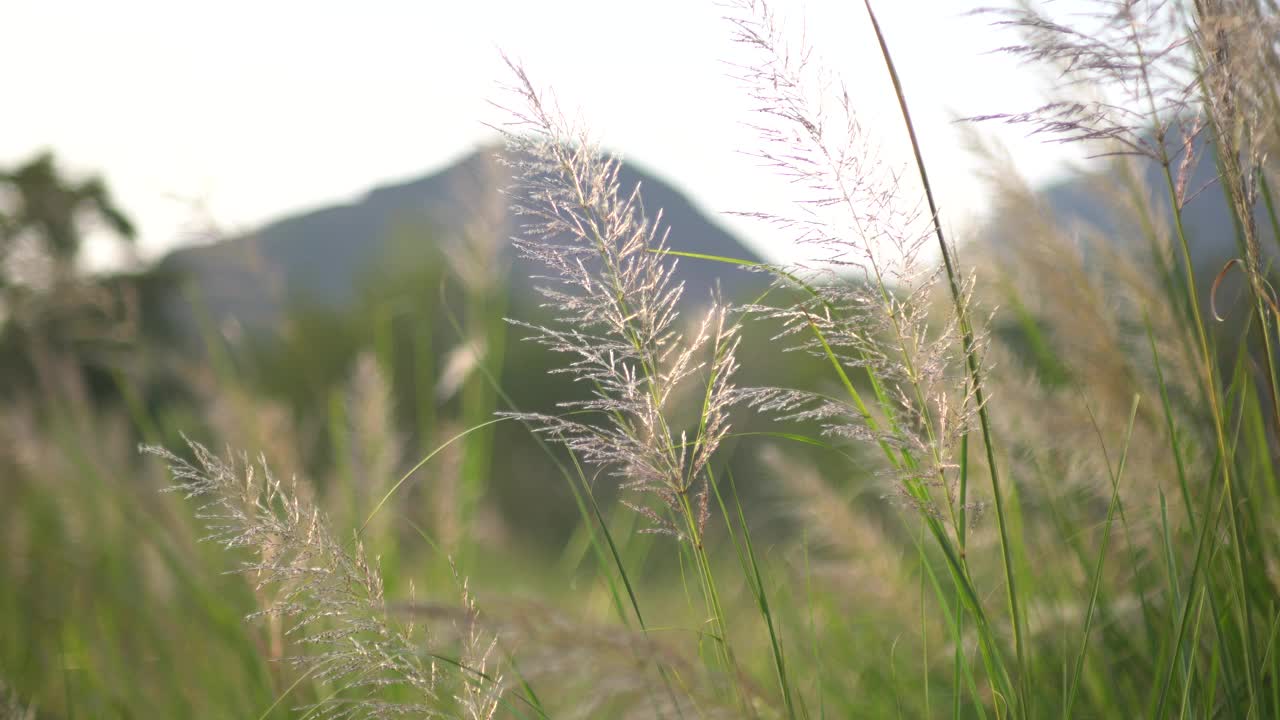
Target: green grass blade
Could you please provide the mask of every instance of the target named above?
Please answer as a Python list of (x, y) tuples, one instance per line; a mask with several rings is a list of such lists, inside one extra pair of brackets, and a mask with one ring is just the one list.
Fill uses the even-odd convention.
[[(1063, 710), (1063, 718), (1070, 720), (1085, 660), (1103, 573), (1104, 564), (1109, 547), (1111, 531), (1120, 501), (1120, 483), (1123, 476), (1139, 404), (1139, 397), (1134, 396), (1122, 452), (1117, 468), (1112, 469), (1110, 462), (1106, 462), (1112, 485), (1112, 491), (1105, 523), (1103, 529), (1103, 536), (1093, 574), (1093, 579), (1078, 651), (1074, 668), (1069, 684), (1069, 688)], [(1105, 442), (1101, 431), (1090, 410), (1090, 415), (1100, 442)]]

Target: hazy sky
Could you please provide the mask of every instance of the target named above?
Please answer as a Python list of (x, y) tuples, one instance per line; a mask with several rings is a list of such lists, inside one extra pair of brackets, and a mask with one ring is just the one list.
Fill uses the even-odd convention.
[[(375, 0), (357, 3), (230, 0), (202, 4), (154, 0), (6, 0), (0, 46), (7, 102), (0, 128), (0, 163), (14, 163), (48, 146), (73, 170), (101, 172), (141, 227), (143, 253), (151, 258), (182, 241), (207, 218), (234, 232), (291, 212), (356, 198), (374, 186), (432, 172), (493, 136), (483, 123), (503, 120), (486, 101), (502, 97), (497, 84), (508, 77), (498, 54), (501, 49), (523, 62), (537, 83), (553, 87), (562, 106), (581, 115), (601, 142), (675, 184), (759, 247), (777, 250), (775, 238), (722, 212), (752, 208), (776, 200), (779, 190), (741, 151), (751, 148), (752, 136), (741, 124), (747, 103), (724, 63), (740, 55), (713, 0), (521, 0)], [(982, 210), (983, 197), (952, 117), (1024, 109), (1039, 101), (1037, 76), (989, 50), (1012, 40), (989, 27), (989, 18), (969, 16), (970, 0), (879, 0), (877, 10), (898, 62), (948, 221), (958, 225)], [(844, 0), (778, 1), (776, 7), (845, 78), (863, 121), (879, 132), (886, 152), (905, 158), (904, 136), (862, 5)], [(1021, 132), (985, 127), (1014, 148), (1021, 169), (1036, 180), (1051, 176), (1064, 150), (1021, 138)]]

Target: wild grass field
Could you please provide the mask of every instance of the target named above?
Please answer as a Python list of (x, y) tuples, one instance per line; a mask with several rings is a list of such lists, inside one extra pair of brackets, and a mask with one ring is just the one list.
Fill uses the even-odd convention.
[[(1270, 269), (1279, 232), (1272, 153), (1280, 148), (1280, 12), (1273, 0), (1093, 1), (1082, 17), (1030, 5), (987, 15), (1022, 34), (1007, 60), (1043, 66), (1051, 101), (1023, 113), (971, 119), (972, 147), (985, 161), (994, 210), (986, 232), (954, 238), (939, 214), (892, 49), (875, 27), (884, 64), (914, 161), (903, 168), (882, 159), (838, 77), (759, 0), (729, 2), (725, 28), (754, 58), (736, 76), (755, 107), (761, 173), (788, 178), (795, 202), (787, 215), (741, 210), (790, 235), (810, 260), (792, 267), (696, 253), (669, 243), (660, 211), (618, 180), (621, 167), (557, 109), (551, 79), (511, 61), (494, 159), (514, 216), (515, 251), (542, 267), (537, 301), (508, 289), (498, 220), (413, 262), (389, 262), (349, 312), (295, 309), (279, 342), (255, 346), (206, 323), (190, 330), (201, 349), (178, 352), (176, 340), (127, 343), (108, 333), (73, 342), (69, 307), (91, 280), (56, 276), (50, 292), (6, 286), (5, 379), (0, 414), (0, 718), (985, 718), (1280, 717), (1279, 301)], [(989, 122), (1017, 123), (1053, 142), (1082, 143), (1096, 156), (1081, 182), (1113, 221), (1094, 227), (1059, 214), (981, 134)], [(758, 294), (686, 298), (672, 271), (678, 262), (760, 277)], [(1188, 209), (1210, 196), (1230, 210), (1221, 227), (1191, 227)]]

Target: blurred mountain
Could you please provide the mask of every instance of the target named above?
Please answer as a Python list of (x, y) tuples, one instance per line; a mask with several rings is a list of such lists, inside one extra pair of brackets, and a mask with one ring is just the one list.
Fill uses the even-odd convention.
[[(480, 149), (438, 172), (409, 182), (377, 188), (352, 204), (330, 206), (275, 221), (248, 235), (175, 251), (161, 262), (160, 271), (185, 278), (187, 293), (173, 302), (167, 314), (178, 327), (193, 327), (193, 299), (202, 313), (220, 327), (233, 320), (249, 331), (270, 330), (291, 304), (302, 302), (317, 307), (342, 308), (354, 300), (360, 282), (380, 263), (394, 262), (399, 253), (439, 251), (458, 272), (493, 272), (493, 267), (466, 267), (467, 263), (497, 264), (498, 269), (506, 271), (513, 297), (532, 286), (529, 277), (544, 270), (514, 254), (509, 238), (514, 233), (502, 190), (510, 181), (509, 171), (493, 157), (492, 149)], [(677, 189), (630, 164), (624, 164), (618, 177), (624, 192), (640, 183), (642, 201), (651, 214), (661, 207), (671, 249), (755, 260), (759, 257), (698, 209)], [(729, 297), (764, 285), (764, 276), (736, 270), (723, 264), (683, 259), (676, 274), (686, 285), (686, 298), (701, 303), (718, 280)], [(477, 252), (476, 245), (489, 246), (489, 252)]]
[[(1229, 259), (1241, 256), (1235, 232), (1235, 222), (1218, 179), (1217, 167), (1211, 150), (1200, 141), (1196, 149), (1199, 159), (1185, 181), (1189, 197), (1183, 209), (1184, 226), (1192, 259), (1199, 281), (1206, 286)], [(1098, 174), (1089, 173), (1059, 181), (1043, 189), (1041, 194), (1047, 206), (1062, 226), (1081, 224), (1141, 253), (1147, 248), (1143, 232), (1130, 215), (1117, 209), (1117, 198), (1107, 196), (1121, 186)], [(1158, 208), (1157, 217), (1166, 222), (1169, 232), (1173, 232), (1173, 215), (1170, 209), (1163, 170), (1156, 162), (1138, 159), (1136, 166), (1140, 172), (1140, 180), (1150, 196), (1149, 206)], [(1255, 219), (1263, 254), (1273, 258), (1277, 256), (1276, 238), (1261, 200), (1255, 210)]]

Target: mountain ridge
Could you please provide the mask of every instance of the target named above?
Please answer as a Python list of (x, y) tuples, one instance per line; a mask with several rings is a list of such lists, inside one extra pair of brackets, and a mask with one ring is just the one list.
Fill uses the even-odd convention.
[[(158, 270), (184, 279), (189, 291), (169, 309), (172, 322), (189, 325), (197, 308), (219, 327), (231, 320), (254, 331), (268, 330), (280, 322), (291, 304), (306, 303), (340, 307), (353, 302), (361, 279), (394, 249), (396, 233), (417, 232), (429, 248), (456, 248), (480, 224), (497, 250), (493, 259), (509, 269), (506, 281), (516, 290), (530, 287), (529, 276), (543, 271), (511, 250), (512, 218), (502, 191), (510, 182), (510, 172), (496, 163), (493, 148), (481, 146), (437, 171), (414, 179), (376, 186), (351, 202), (329, 205), (281, 217), (248, 234), (171, 252), (158, 263)], [(618, 181), (625, 192), (639, 184), (641, 200), (646, 208), (663, 211), (663, 226), (670, 229), (669, 246), (674, 249), (760, 261), (758, 254), (696, 206), (684, 193), (653, 173), (623, 161)], [(703, 297), (719, 283), (730, 296), (764, 285), (761, 276), (714, 264), (686, 260), (678, 263), (677, 279), (686, 284), (686, 297)]]

